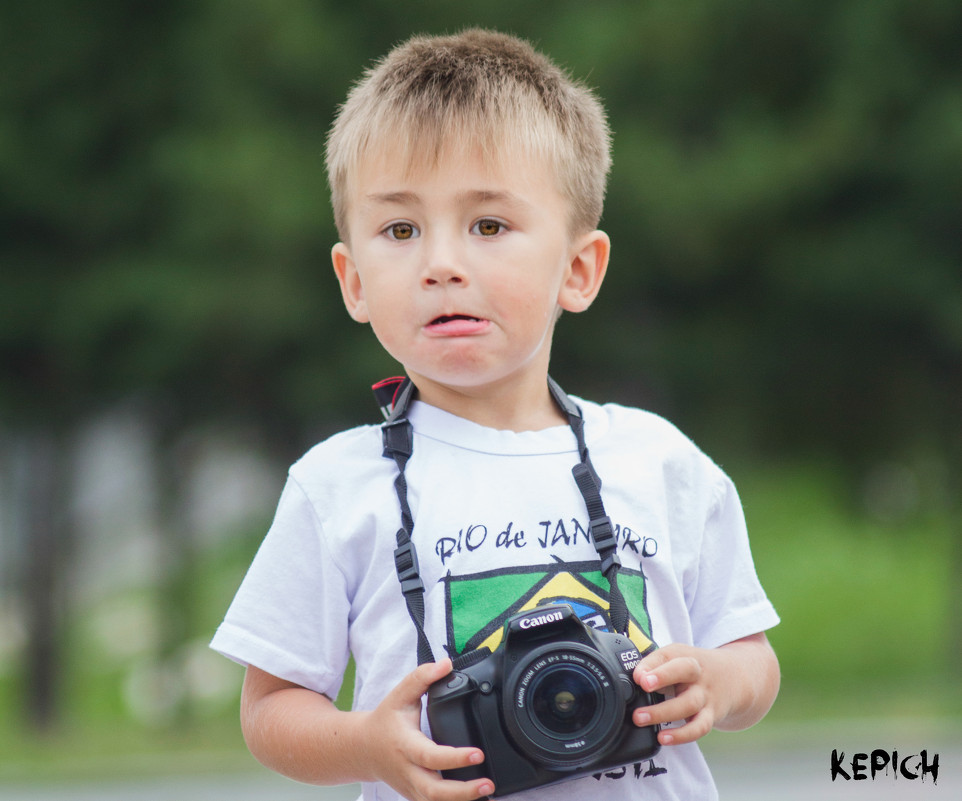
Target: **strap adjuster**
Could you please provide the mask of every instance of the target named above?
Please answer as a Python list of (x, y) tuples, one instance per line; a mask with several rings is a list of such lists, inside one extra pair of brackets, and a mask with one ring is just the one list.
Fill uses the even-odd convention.
[(609, 516), (605, 515), (591, 520), (589, 528), (601, 561), (601, 568), (602, 574), (606, 575), (613, 566), (620, 568), (622, 563), (617, 551), (617, 538)]
[(382, 439), (384, 456), (393, 458), (395, 454), (399, 454), (408, 459), (413, 453), (413, 428), (405, 417), (394, 421), (382, 424)]
[[(412, 541), (409, 539), (404, 543), (398, 546), (394, 552), (395, 566), (402, 590), (405, 594), (412, 591), (423, 591), (424, 586), (419, 573), (419, 564), (416, 550)], [(404, 533), (402, 529), (398, 534)]]
[(617, 545), (617, 540), (611, 520), (608, 514), (591, 520), (589, 525), (589, 529), (596, 546), (596, 550), (600, 552), (609, 549), (615, 549)]
[(613, 551), (608, 556), (600, 558), (601, 564), (601, 571), (606, 577), (610, 569), (614, 566), (621, 567), (622, 563), (618, 554)]

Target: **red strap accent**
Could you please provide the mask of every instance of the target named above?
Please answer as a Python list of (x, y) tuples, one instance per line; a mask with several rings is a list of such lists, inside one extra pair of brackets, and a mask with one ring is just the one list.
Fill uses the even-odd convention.
[(387, 378), (377, 382), (372, 387), (377, 403), (387, 417), (396, 403), (398, 393), (405, 379), (404, 376)]

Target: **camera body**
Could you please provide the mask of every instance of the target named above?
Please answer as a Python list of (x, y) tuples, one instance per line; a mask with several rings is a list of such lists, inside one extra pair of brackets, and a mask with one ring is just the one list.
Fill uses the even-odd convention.
[(659, 749), (658, 726), (638, 727), (631, 720), (632, 710), (658, 702), (662, 696), (643, 691), (631, 678), (641, 654), (627, 636), (593, 629), (580, 620), (570, 605), (561, 603), (544, 606), (508, 618), (500, 647), (474, 664), (455, 671), (428, 688), (427, 714), (434, 740), (445, 745), (479, 747), (486, 757), (481, 765), (441, 772), (446, 778), (464, 780), (487, 777), (493, 780), (498, 796), (603, 771), (653, 756)]

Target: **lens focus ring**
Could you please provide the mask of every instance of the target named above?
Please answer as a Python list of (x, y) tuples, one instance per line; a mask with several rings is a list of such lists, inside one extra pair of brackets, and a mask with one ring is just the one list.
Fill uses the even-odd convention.
[(594, 755), (606, 749), (621, 730), (626, 709), (617, 687), (616, 678), (598, 657), (597, 651), (573, 642), (547, 645), (529, 654), (505, 688), (504, 705), (505, 723), (519, 750), (532, 759), (549, 766), (571, 768), (590, 763)]

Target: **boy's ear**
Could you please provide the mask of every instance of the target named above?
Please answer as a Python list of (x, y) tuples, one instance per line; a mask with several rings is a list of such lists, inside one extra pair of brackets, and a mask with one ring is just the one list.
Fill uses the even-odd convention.
[(572, 257), (561, 288), (558, 301), (560, 307), (565, 311), (578, 312), (586, 310), (591, 304), (600, 290), (607, 268), (610, 252), (610, 239), (606, 233), (597, 229), (575, 240)]
[(332, 259), (334, 270), (338, 280), (346, 310), (355, 321), (363, 323), (369, 322), (369, 318), (363, 289), (356, 266), (347, 245), (342, 242), (339, 242), (332, 247)]

